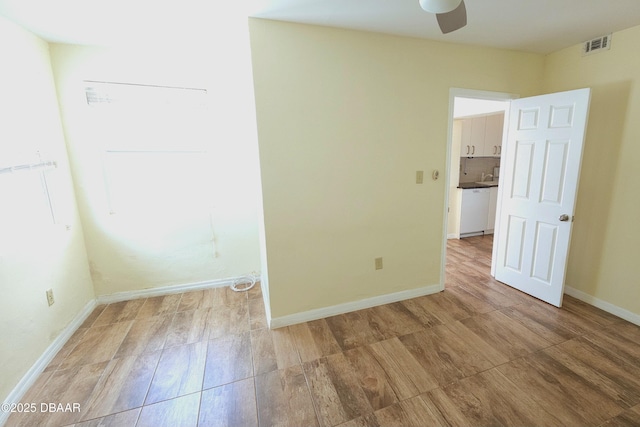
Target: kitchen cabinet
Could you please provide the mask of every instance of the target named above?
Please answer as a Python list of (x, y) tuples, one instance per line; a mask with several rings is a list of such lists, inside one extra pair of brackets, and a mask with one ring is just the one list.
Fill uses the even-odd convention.
[(504, 113), (500, 113), (486, 116), (486, 121), (484, 137), (484, 152), (486, 156), (497, 157), (501, 156), (503, 132), (504, 120)]
[(498, 187), (490, 187), (489, 204), (488, 211), (486, 228), (485, 229), (485, 233), (493, 233), (495, 226), (497, 207)]
[(455, 236), (461, 238), (484, 234), (493, 234), (497, 215), (498, 186), (484, 188), (476, 188), (457, 190), (460, 195), (456, 204), (459, 208), (450, 213), (459, 224), (457, 228), (449, 227), (449, 235), (453, 232)]
[(472, 189), (466, 189), (462, 190), (460, 224), (460, 236), (476, 233), (483, 233), (486, 229), (489, 210), (490, 188), (476, 188)]
[(500, 157), (503, 133), (504, 113), (498, 113), (489, 115), (473, 117), (462, 119), (462, 125), (460, 143), (460, 157)]
[(462, 120), (461, 141), (460, 153), (461, 157), (469, 157), (480, 156), (479, 152), (484, 150), (484, 128), (486, 124), (486, 117), (475, 117), (473, 118), (467, 118)]

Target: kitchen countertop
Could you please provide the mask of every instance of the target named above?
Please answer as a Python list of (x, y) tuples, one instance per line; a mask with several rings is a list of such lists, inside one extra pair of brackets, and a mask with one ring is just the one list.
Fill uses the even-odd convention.
[(487, 181), (486, 184), (480, 184), (473, 182), (463, 183), (459, 183), (458, 188), (463, 189), (469, 189), (484, 188), (497, 187), (499, 182), (495, 181)]

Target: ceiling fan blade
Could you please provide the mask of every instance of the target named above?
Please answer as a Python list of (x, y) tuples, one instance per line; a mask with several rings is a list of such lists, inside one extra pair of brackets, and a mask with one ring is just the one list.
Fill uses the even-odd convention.
[(467, 22), (467, 18), (466, 9), (465, 5), (464, 0), (462, 0), (459, 6), (455, 9), (449, 12), (445, 13), (440, 13), (436, 14), (437, 20), (443, 35), (454, 31), (466, 26)]

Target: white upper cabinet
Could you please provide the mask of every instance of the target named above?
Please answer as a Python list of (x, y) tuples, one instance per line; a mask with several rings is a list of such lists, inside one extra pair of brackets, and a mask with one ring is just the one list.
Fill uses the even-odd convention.
[(462, 119), (462, 125), (460, 155), (462, 157), (500, 157), (502, 141), (504, 117), (504, 113), (493, 114)]
[(500, 157), (501, 153), (503, 135), (504, 117), (504, 113), (503, 113), (486, 116), (486, 123), (484, 137), (484, 151), (486, 156)]

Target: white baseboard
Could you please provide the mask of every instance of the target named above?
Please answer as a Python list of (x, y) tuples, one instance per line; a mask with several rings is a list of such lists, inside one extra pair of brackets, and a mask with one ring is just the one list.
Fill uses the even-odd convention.
[(222, 279), (184, 284), (174, 285), (131, 291), (120, 292), (107, 295), (101, 295), (96, 298), (97, 304), (106, 304), (136, 299), (152, 297), (192, 291), (209, 288), (231, 286), (239, 277)]
[(588, 304), (592, 305), (618, 317), (640, 326), (640, 315), (595, 297), (577, 289), (565, 285), (565, 294), (569, 295)]
[[(46, 349), (22, 378), (6, 398), (4, 402), (11, 403), (18, 403), (26, 393), (34, 384), (39, 376), (69, 339), (83, 323), (93, 311), (97, 304), (95, 298), (86, 304), (83, 308)], [(4, 425), (10, 415), (10, 412), (0, 411), (0, 426)]]
[(279, 317), (271, 318), (269, 324), (270, 329), (274, 329), (287, 326), (337, 315), (381, 305), (400, 301), (421, 296), (432, 294), (439, 292), (443, 289), (440, 284), (436, 284), (399, 292), (364, 299), (321, 308)]

